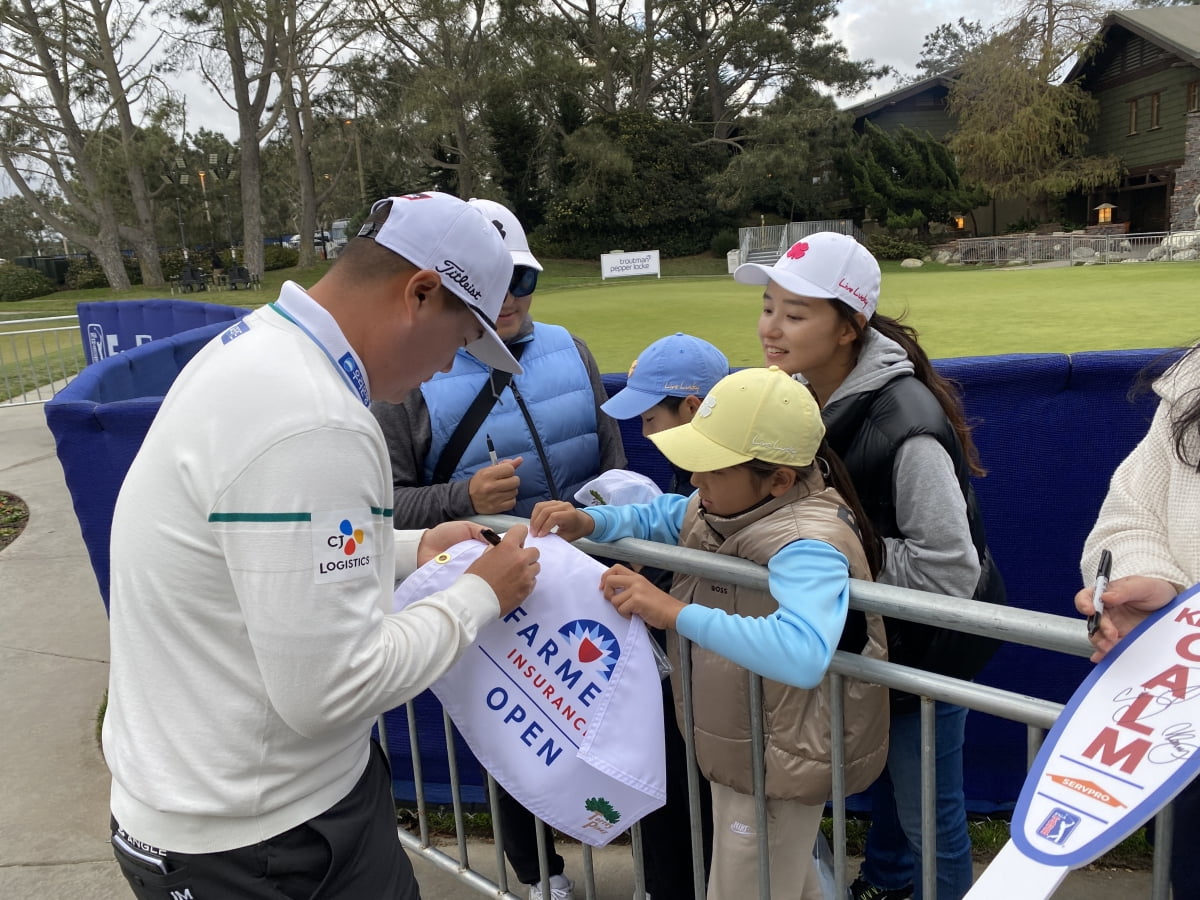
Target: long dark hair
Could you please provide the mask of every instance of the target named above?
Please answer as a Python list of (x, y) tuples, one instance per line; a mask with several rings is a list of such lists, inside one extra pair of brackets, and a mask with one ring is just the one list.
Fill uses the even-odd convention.
[[(1193, 468), (1200, 474), (1200, 404), (1200, 385), (1187, 390), (1179, 399), (1180, 407), (1171, 413), (1171, 428), (1176, 456), (1182, 464)], [(1186, 351), (1174, 364), (1173, 369), (1182, 365), (1200, 350), (1200, 345), (1195, 345)]]
[(771, 477), (778, 468), (792, 468), (797, 474), (798, 480), (804, 480), (816, 468), (820, 471), (824, 482), (839, 493), (852, 514), (861, 541), (872, 578), (876, 578), (883, 567), (884, 559), (883, 543), (871, 521), (864, 511), (853, 483), (841, 459), (823, 438), (813, 463), (806, 467), (791, 467), (756, 459), (742, 464), (758, 477), (765, 479)]
[[(968, 424), (959, 391), (955, 384), (938, 373), (918, 341), (919, 335), (915, 328), (896, 319), (876, 312), (867, 325), (895, 342), (902, 348), (913, 365), (915, 377), (927, 387), (938, 401), (958, 437), (971, 475), (978, 477), (986, 474), (973, 439), (971, 426)], [(860, 347), (865, 329), (860, 325), (855, 313), (848, 305), (836, 300), (829, 300), (841, 318), (850, 323), (856, 334), (856, 349)]]

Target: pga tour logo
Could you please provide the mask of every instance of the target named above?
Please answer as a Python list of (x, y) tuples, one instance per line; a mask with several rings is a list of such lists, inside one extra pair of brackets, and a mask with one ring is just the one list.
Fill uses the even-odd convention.
[(1064, 844), (1081, 820), (1079, 816), (1067, 810), (1055, 807), (1036, 830), (1038, 836), (1052, 843), (1060, 845)]

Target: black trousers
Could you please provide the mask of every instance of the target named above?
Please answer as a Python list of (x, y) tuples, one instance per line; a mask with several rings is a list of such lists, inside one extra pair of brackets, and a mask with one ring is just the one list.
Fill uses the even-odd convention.
[[(504, 852), (518, 879), (523, 884), (532, 885), (540, 882), (540, 871), (537, 848), (536, 817), (526, 809), (497, 782), (497, 795), (501, 818), (502, 840)], [(545, 826), (548, 860), (548, 873), (550, 877), (563, 873), (565, 865), (563, 858), (556, 852), (551, 827)]]
[(114, 854), (137, 900), (177, 900), (184, 897), (258, 900), (421, 900), (412, 866), (399, 843), (390, 774), (381, 749), (373, 740), (367, 768), (351, 792), (326, 812), (298, 826), (257, 844), (215, 853), (189, 854), (164, 851), (146, 845), (112, 821)]

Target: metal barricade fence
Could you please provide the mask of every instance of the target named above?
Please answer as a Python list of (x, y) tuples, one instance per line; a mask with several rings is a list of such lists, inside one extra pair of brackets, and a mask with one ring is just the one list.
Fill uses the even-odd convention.
[(1178, 234), (1156, 232), (1127, 234), (1015, 234), (975, 238), (959, 238), (956, 242), (960, 261), (965, 264), (1011, 265), (1063, 261), (1078, 263), (1116, 263), (1195, 258), (1195, 233)]
[[(1044, 737), (1064, 707), (1058, 703), (839, 651), (834, 654), (828, 677), (833, 680), (831, 723), (834, 771), (832, 797), (833, 847), (836, 897), (846, 897), (846, 797), (841, 736), (843, 713), (839, 679), (850, 677), (919, 695), (921, 728), (923, 891), (926, 897), (936, 897), (934, 761), (934, 701), (943, 701), (1027, 725), (1027, 765), (1031, 763)], [(1082, 620), (961, 599), (948, 603), (945, 596), (875, 583), (852, 581), (850, 605), (853, 609), (989, 637), (1074, 656), (1091, 656)], [(496, 848), (497, 881), (491, 881), (469, 865), (461, 798), (449, 716), (444, 714), (450, 768), (458, 857), (431, 844), (412, 703), (408, 708), (413, 774), (417, 786), (418, 834), (400, 828), (400, 839), (406, 848), (483, 893), (511, 898), (504, 861), (495, 784), (488, 775), (488, 796)], [(584, 539), (575, 545), (591, 555), (706, 577), (731, 584), (767, 590), (767, 569), (745, 560), (631, 538), (604, 544)], [(692, 830), (694, 897), (703, 900), (705, 892), (697, 798), (700, 786), (692, 734), (690, 652), (687, 640), (682, 640), (681, 674)], [(763, 730), (760, 710), (752, 719), (759, 848), (759, 899), (769, 900), (764, 796), (762, 790)], [(1169, 806), (1159, 814), (1154, 856), (1153, 900), (1168, 900)], [(635, 868), (635, 900), (645, 900), (640, 828), (630, 829)], [(591, 847), (583, 846), (583, 888), (588, 899), (597, 896)], [(475, 520), (500, 531), (528, 521), (508, 516), (478, 516)], [(538, 851), (544, 885), (548, 863), (542, 823), (538, 822)], [(751, 701), (761, 691), (761, 678), (751, 676)]]
[(74, 377), (86, 363), (76, 315), (0, 321), (0, 407), (45, 402)]
[(825, 231), (832, 231), (853, 236), (862, 243), (866, 243), (866, 235), (848, 219), (833, 220), (813, 220), (776, 225), (751, 226), (739, 228), (739, 263), (751, 261), (770, 265), (777, 261), (792, 244), (814, 233)]

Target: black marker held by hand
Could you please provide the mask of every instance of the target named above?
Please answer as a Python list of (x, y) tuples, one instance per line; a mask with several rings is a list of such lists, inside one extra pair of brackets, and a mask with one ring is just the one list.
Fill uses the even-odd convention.
[(488, 543), (494, 546), (500, 544), (502, 539), (496, 532), (490, 529), (483, 528), (480, 533), (483, 538), (488, 541)]
[(1112, 556), (1109, 550), (1103, 549), (1099, 561), (1093, 596), (1094, 613), (1087, 618), (1087, 631), (1090, 638), (1099, 630), (1100, 620), (1103, 613), (1103, 604), (1102, 595), (1107, 589), (1111, 572)]

